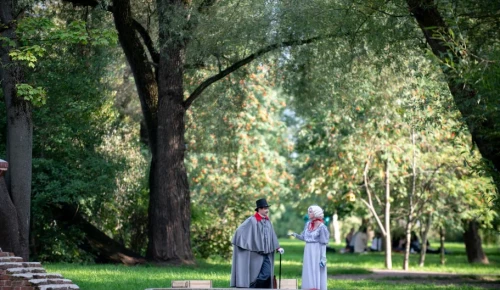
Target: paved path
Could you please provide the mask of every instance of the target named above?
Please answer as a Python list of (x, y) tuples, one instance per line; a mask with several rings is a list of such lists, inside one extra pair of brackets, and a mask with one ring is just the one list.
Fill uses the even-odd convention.
[(362, 274), (350, 274), (330, 275), (328, 278), (338, 280), (379, 280), (397, 284), (424, 283), (429, 284), (452, 285), (467, 285), (489, 289), (500, 289), (500, 275), (473, 275), (435, 272), (415, 271), (391, 270), (371, 269), (372, 273)]

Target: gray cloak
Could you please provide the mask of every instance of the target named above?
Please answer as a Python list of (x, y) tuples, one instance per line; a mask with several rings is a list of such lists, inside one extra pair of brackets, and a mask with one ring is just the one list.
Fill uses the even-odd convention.
[(271, 263), (271, 285), (274, 272), (274, 253), (279, 247), (279, 243), (270, 220), (262, 219), (259, 223), (254, 215), (247, 219), (238, 227), (232, 240), (233, 248), (233, 252), (231, 276), (230, 287), (249, 288), (250, 284), (256, 280), (264, 260), (264, 255), (268, 255)]

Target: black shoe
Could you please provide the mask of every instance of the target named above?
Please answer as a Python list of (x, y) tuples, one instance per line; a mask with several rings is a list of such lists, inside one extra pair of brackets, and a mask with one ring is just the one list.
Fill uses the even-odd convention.
[(257, 279), (255, 282), (255, 286), (254, 288), (264, 289), (268, 289), (271, 288), (271, 278), (269, 278), (265, 280), (261, 280)]

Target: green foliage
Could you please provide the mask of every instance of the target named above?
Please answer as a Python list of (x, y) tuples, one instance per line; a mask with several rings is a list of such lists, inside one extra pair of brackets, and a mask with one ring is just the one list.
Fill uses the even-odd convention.
[(213, 207), (202, 204), (192, 204), (192, 221), (191, 233), (192, 247), (195, 255), (204, 259), (215, 256), (227, 259), (231, 254), (231, 245), (232, 236), (234, 232), (234, 228), (223, 223), (222, 222), (218, 212), (214, 211)]
[[(321, 100), (321, 104), (310, 107), (298, 105), (297, 157), (295, 161), (297, 181), (300, 190), (301, 208), (311, 203), (325, 204), (327, 209), (335, 210), (349, 204), (344, 198), (345, 193), (354, 192), (358, 202), (353, 205), (357, 215), (364, 216), (362, 200), (368, 201), (364, 185), (363, 172), (369, 160), (368, 185), (376, 196), (374, 202), (380, 215), (383, 211), (382, 201), (385, 190), (384, 161), (390, 159), (392, 211), (392, 219), (404, 218), (408, 213), (408, 195), (411, 191), (412, 173), (412, 154), (413, 146), (410, 140), (410, 132), (415, 131), (417, 136), (416, 149), (418, 158), (417, 169), (417, 191), (414, 197), (414, 206), (419, 210), (435, 212), (435, 220), (448, 221), (447, 227), (461, 225), (460, 218), (475, 216), (490, 225), (496, 214), (491, 208), (491, 200), (495, 195), (490, 177), (483, 171), (478, 174), (473, 167), (481, 164), (477, 155), (457, 154), (457, 149), (469, 152), (470, 137), (460, 124), (447, 87), (443, 85), (442, 80), (435, 72), (435, 64), (427, 61), (411, 50), (407, 52), (404, 58), (393, 58), (394, 63), (388, 67), (377, 66), (385, 59), (372, 54), (365, 58), (360, 57), (347, 68), (329, 67), (325, 60), (316, 58), (316, 48), (311, 48), (306, 54), (302, 70), (295, 71), (290, 77), (295, 80), (307, 78), (306, 82), (290, 88), (291, 93), (301, 93), (303, 86), (311, 93), (330, 96)], [(325, 69), (338, 77), (330, 80), (323, 79)], [(456, 220), (450, 219), (446, 213), (456, 212)]]
[(139, 142), (139, 125), (132, 122), (129, 116), (120, 114), (115, 106), (115, 84), (122, 73), (116, 47), (88, 45), (100, 37), (91, 37), (87, 34), (86, 29), (96, 35), (99, 30), (105, 31), (111, 19), (104, 17), (90, 21), (93, 25), (76, 22), (61, 30), (54, 24), (76, 15), (64, 14), (27, 21), (23, 32), (30, 36), (25, 39), (27, 46), (42, 40), (58, 41), (44, 47), (46, 51), (44, 57), (38, 61), (34, 70), (27, 73), (28, 83), (36, 83), (47, 90), (46, 104), (34, 110), (33, 180), (32, 216), (33, 220), (33, 247), (37, 260), (88, 262), (95, 258), (78, 247), (83, 244), (84, 234), (74, 227), (62, 227), (57, 220), (57, 209), (61, 203), (75, 205), (86, 219), (111, 237), (140, 253), (145, 252), (147, 217), (147, 177), (146, 168), (148, 156)]
[[(186, 139), (188, 146), (186, 164), (189, 175), (192, 196), (193, 208), (205, 213), (211, 213), (208, 218), (212, 223), (207, 225), (200, 219), (193, 220), (193, 247), (203, 255), (209, 250), (227, 254), (230, 246), (229, 238), (240, 223), (254, 212), (255, 200), (265, 196), (271, 205), (272, 214), (277, 216), (284, 211), (283, 202), (289, 194), (292, 177), (289, 173), (286, 160), (291, 148), (287, 136), (287, 128), (280, 118), (286, 105), (282, 96), (268, 87), (267, 67), (258, 67), (248, 72), (249, 80), (225, 79), (206, 94), (207, 101), (193, 108), (193, 112), (188, 112)], [(224, 239), (210, 240), (216, 237), (215, 233), (220, 233)]]
[[(16, 31), (18, 38), (17, 43), (13, 40), (2, 37), (0, 40), (5, 45), (11, 46), (9, 54), (13, 61), (34, 70), (40, 58), (45, 56), (48, 50), (53, 43), (70, 45), (74, 44), (100, 46), (107, 46), (117, 44), (117, 36), (115, 30), (105, 29), (99, 27), (94, 29), (89, 27), (85, 21), (74, 21), (70, 22), (66, 25), (62, 25), (51, 19), (43, 17), (25, 17), (18, 23)], [(46, 89), (40, 86), (34, 87), (31, 84), (21, 83), (16, 85), (17, 94), (25, 100), (31, 102), (35, 107), (43, 106), (46, 102)]]
[(27, 101), (31, 102), (35, 107), (39, 107), (45, 104), (46, 102), (46, 95), (47, 93), (43, 87), (38, 87), (34, 88), (28, 84), (16, 84), (17, 95)]
[(14, 61), (22, 62), (26, 63), (27, 67), (34, 68), (37, 61), (37, 57), (41, 57), (45, 54), (45, 49), (38, 45), (34, 45), (32, 46), (27, 47), (23, 47), (20, 49), (12, 49), (9, 54)]
[[(72, 20), (64, 22), (60, 21), (56, 18), (42, 17), (27, 17), (22, 19), (19, 23), (16, 31), (19, 35), (19, 41), (22, 48), (27, 49), (41, 45), (42, 42), (44, 46), (57, 43), (69, 45), (73, 44), (99, 46), (107, 46), (117, 44), (118, 39), (116, 30), (103, 27), (94, 27), (85, 21), (79, 20)], [(45, 10), (43, 13), (47, 13)]]

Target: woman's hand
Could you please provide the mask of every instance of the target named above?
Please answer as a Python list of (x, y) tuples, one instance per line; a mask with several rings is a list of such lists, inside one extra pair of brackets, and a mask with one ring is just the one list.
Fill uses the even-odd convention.
[(326, 263), (327, 263), (326, 257), (322, 257), (320, 260), (320, 267), (322, 268), (326, 267)]

